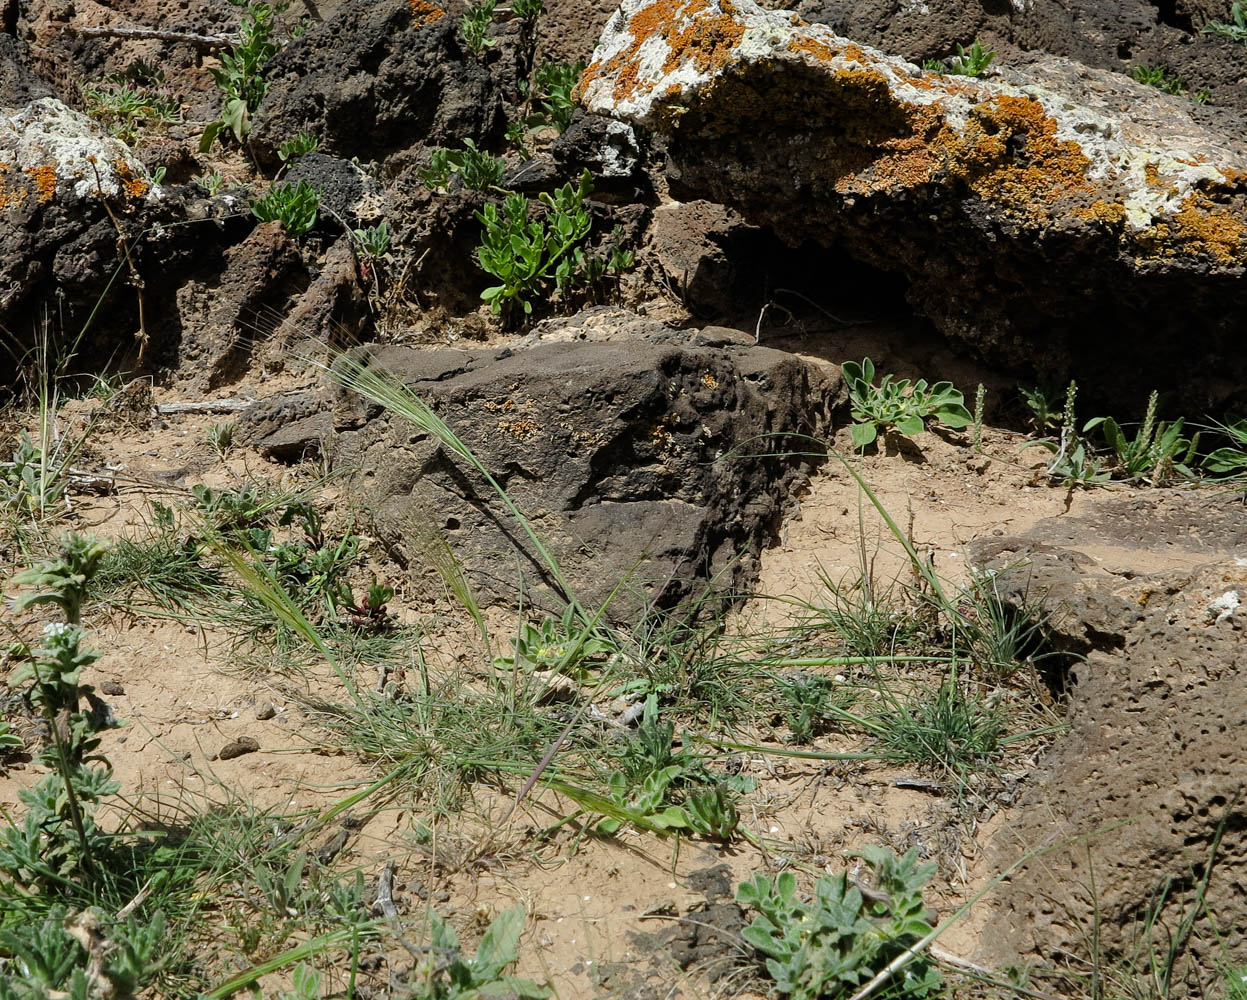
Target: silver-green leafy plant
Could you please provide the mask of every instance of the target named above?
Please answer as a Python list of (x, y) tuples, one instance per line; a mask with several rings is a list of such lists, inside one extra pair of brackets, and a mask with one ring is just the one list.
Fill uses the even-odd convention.
[(351, 230), (352, 240), (358, 254), (363, 261), (370, 264), (375, 264), (389, 259), (389, 254), (391, 243), (391, 232), (388, 222), (382, 222), (378, 225)]
[(316, 225), (320, 204), (319, 192), (304, 179), (293, 185), (286, 182), (274, 183), (263, 196), (251, 203), (252, 214), (261, 221), (279, 220), (292, 239), (304, 235)]
[(430, 190), (446, 192), (453, 176), (460, 176), (465, 187), (471, 190), (484, 191), (499, 187), (506, 173), (506, 162), (478, 148), (472, 139), (464, 138), (462, 150), (452, 150), (442, 147), (435, 148), (430, 155), (430, 166), (420, 171), (421, 180)]
[(916, 847), (900, 858), (884, 847), (868, 846), (859, 854), (873, 874), (873, 885), (864, 889), (846, 874), (818, 878), (811, 899), (799, 894), (794, 873), (784, 872), (774, 879), (760, 874), (738, 888), (737, 901), (757, 912), (752, 922), (741, 934), (745, 941), (760, 953), (778, 994), (797, 1000), (837, 1000), (853, 995), (861, 985), (909, 951), (908, 961), (894, 975), (891, 995), (917, 999), (933, 996), (942, 988), (939, 974), (915, 946), (933, 932), (921, 890), (935, 872), (935, 863), (919, 864)]
[(533, 217), (533, 205), (523, 194), (508, 194), (501, 207), (490, 202), (476, 216), (485, 229), (477, 255), (480, 267), (501, 282), (482, 291), (482, 299), (489, 304), (494, 314), (509, 314), (517, 304), (526, 316), (532, 312), (531, 298), (547, 289), (551, 282), (562, 285), (569, 281), (576, 268), (575, 248), (590, 232), (591, 218), (584, 199), (592, 189), (590, 174), (586, 169), (577, 185), (568, 184), (551, 193), (545, 191), (538, 197), (546, 212)]
[(488, 997), (507, 997), (540, 999), (549, 995), (549, 990), (530, 980), (508, 974), (506, 970), (519, 959), (518, 946), (525, 922), (525, 911), (520, 906), (499, 913), (483, 936), (473, 957), (463, 955), (458, 936), (450, 924), (434, 911), (430, 912), (431, 943), (426, 958), (414, 969), (411, 979), (416, 988), (409, 995), (415, 1000), (483, 1000)]
[(924, 429), (926, 420), (931, 418), (951, 428), (962, 428), (971, 424), (974, 418), (964, 405), (964, 397), (949, 381), (942, 381), (929, 386), (925, 379), (914, 382), (885, 374), (878, 386), (874, 385), (875, 367), (871, 359), (866, 358), (860, 363), (844, 362), (842, 372), (849, 388), (854, 425), (851, 432), (854, 446), (860, 449), (873, 443), (881, 430), (894, 429), (904, 435), (915, 435)]

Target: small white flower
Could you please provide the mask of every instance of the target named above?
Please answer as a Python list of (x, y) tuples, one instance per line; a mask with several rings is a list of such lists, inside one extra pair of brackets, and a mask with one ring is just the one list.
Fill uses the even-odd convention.
[(42, 631), (44, 635), (55, 636), (63, 635), (71, 631), (72, 626), (66, 623), (60, 622), (51, 622), (44, 626)]

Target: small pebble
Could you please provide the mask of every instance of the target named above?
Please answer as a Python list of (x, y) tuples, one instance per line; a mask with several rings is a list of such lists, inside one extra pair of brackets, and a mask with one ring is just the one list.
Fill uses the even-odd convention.
[(100, 690), (102, 694), (113, 696), (125, 695), (125, 689), (120, 683), (113, 681), (105, 681), (100, 684)]
[(219, 760), (228, 760), (258, 751), (260, 747), (259, 743), (254, 738), (247, 736), (242, 736), (224, 746), (218, 754)]
[(276, 714), (276, 709), (272, 702), (266, 702), (257, 706), (255, 712), (255, 716), (257, 720), (264, 721), (274, 718)]

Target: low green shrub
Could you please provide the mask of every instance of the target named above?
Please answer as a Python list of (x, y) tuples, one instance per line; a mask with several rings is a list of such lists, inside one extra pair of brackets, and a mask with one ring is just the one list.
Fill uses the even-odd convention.
[(874, 385), (875, 367), (868, 357), (860, 363), (844, 362), (842, 371), (849, 387), (853, 418), (852, 439), (854, 446), (860, 449), (874, 442), (881, 430), (893, 429), (906, 436), (923, 431), (927, 419), (933, 419), (949, 427), (960, 428), (972, 425), (973, 417), (965, 406), (962, 393), (945, 380), (929, 386), (925, 380), (914, 382), (885, 374), (878, 386)]
[(261, 221), (280, 220), (288, 235), (296, 239), (305, 234), (316, 226), (320, 204), (319, 194), (313, 186), (303, 179), (294, 185), (284, 182), (273, 184), (263, 196), (250, 204), (254, 216)]

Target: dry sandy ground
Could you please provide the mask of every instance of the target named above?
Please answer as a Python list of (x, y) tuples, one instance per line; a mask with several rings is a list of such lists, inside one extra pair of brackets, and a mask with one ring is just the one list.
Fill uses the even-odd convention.
[[(461, 823), (441, 825), (429, 846), (413, 837), (418, 815), (401, 798), (388, 801), (352, 835), (338, 862), (375, 880), (386, 861), (395, 863), (395, 902), (414, 914), (430, 899), (458, 926), (483, 927), (490, 915), (518, 902), (531, 914), (523, 949), (523, 972), (552, 981), (560, 996), (666, 996), (683, 985), (684, 995), (749, 994), (751, 986), (738, 970), (712, 984), (697, 973), (731, 946), (691, 947), (678, 933), (704, 930), (706, 911), (752, 873), (789, 859), (811, 870), (842, 871), (846, 851), (868, 841), (919, 847), (942, 863), (932, 898), (944, 917), (994, 874), (982, 869), (982, 846), (1007, 812), (1008, 795), (959, 812), (951, 796), (895, 783), (923, 775), (867, 762), (826, 762), (745, 753), (736, 764), (759, 783), (743, 811), (744, 826), (763, 848), (741, 841), (727, 847), (628, 832), (612, 839), (577, 835), (571, 825), (550, 838), (534, 840), (533, 831), (554, 824), (573, 809), (551, 791), (536, 793), (502, 829), (491, 826), (510, 804), (504, 796), (483, 792)], [(89, 672), (89, 683), (118, 685), (109, 699), (125, 726), (106, 735), (104, 747), (128, 796), (142, 795), (190, 806), (238, 795), (264, 807), (296, 809), (328, 806), (376, 776), (350, 756), (335, 755), (300, 706), (307, 690), (332, 692), (329, 674), (243, 671), (223, 656), (227, 638), (175, 619), (116, 615), (88, 620), (93, 645), (108, 652)], [(864, 457), (857, 468), (914, 543), (951, 581), (964, 578), (964, 543), (990, 534), (1019, 534), (1037, 520), (1085, 510), (1110, 497), (1113, 491), (1067, 492), (1037, 483), (1040, 450), (1020, 452), (1023, 436), (988, 427), (981, 452), (925, 432), (893, 453)], [(94, 428), (89, 458), (118, 470), (126, 485), (114, 496), (74, 498), (77, 527), (107, 538), (142, 529), (149, 498), (178, 499), (194, 482), (226, 487), (257, 475), (288, 484), (315, 480), (315, 470), (280, 468), (237, 449), (223, 462), (204, 441), (207, 427), (221, 417), (167, 416), (152, 426), (118, 419)], [(783, 529), (782, 543), (765, 554), (759, 594), (817, 601), (824, 592), (820, 577), (853, 579), (865, 558), (878, 582), (908, 573), (901, 550), (845, 469), (832, 461), (814, 482)], [(452, 606), (402, 591), (392, 606), (405, 621), (443, 621), (446, 635), (429, 646), (449, 657), (462, 652), (464, 631)], [(968, 954), (989, 913), (990, 896), (940, 942), (946, 952)], [(0, 808), (13, 812), (18, 788), (38, 780), (40, 768), (32, 764), (0, 776)], [(761, 597), (739, 611), (739, 621), (781, 622), (792, 605)], [(223, 746), (245, 735), (257, 740), (260, 750), (229, 760), (214, 759)], [(330, 483), (321, 498), (334, 515), (345, 516), (351, 499)], [(861, 749), (852, 738), (818, 738), (810, 749), (832, 752)], [(1013, 782), (1021, 781), (1038, 760), (1021, 754), (1008, 762)], [(26, 635), (45, 618), (37, 607), (10, 622)], [(65, 419), (80, 419), (97, 404), (71, 403)], [(266, 393), (300, 384), (289, 378), (252, 388)], [(1090, 556), (1111, 560), (1114, 553), (1089, 551)]]

